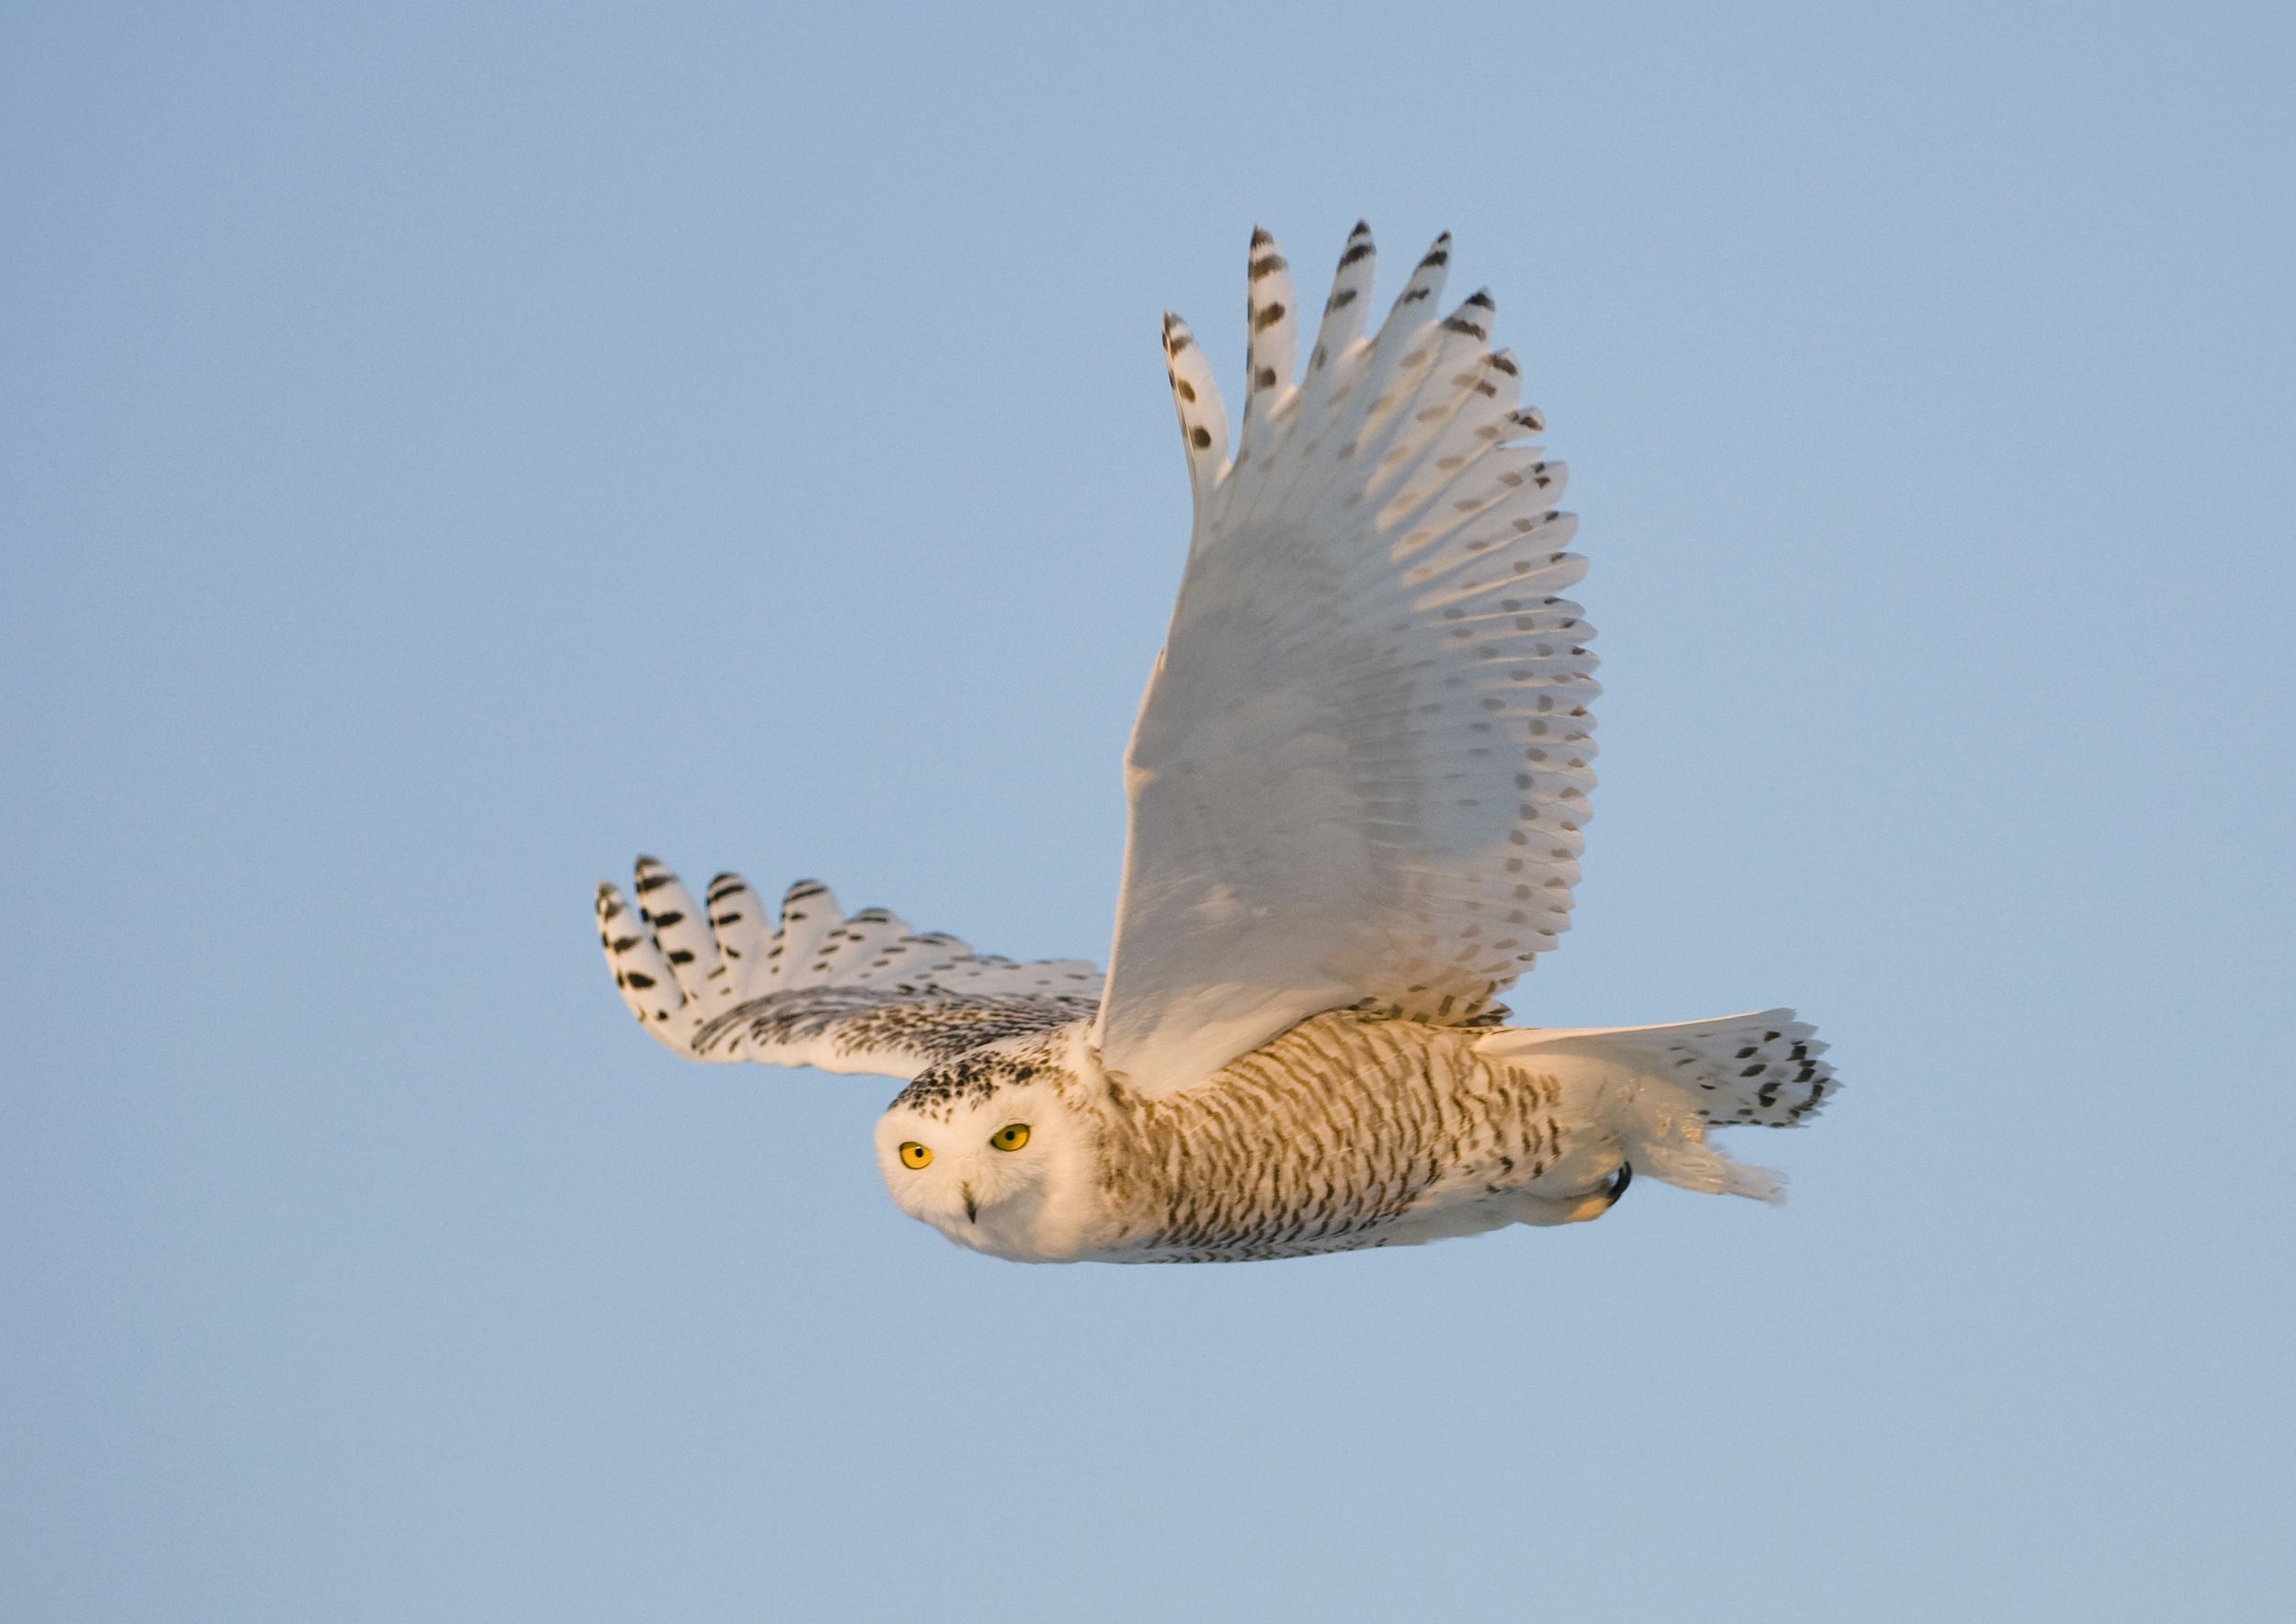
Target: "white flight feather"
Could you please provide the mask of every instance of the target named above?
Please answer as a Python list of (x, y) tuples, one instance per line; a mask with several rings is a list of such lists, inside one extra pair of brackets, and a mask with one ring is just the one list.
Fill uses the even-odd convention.
[[(1262, 321), (1284, 280), (1279, 268), (1255, 277), (1244, 441), (1232, 464), (1209, 367), (1182, 322), (1167, 321), (1167, 346), (1195, 494), (1195, 533), (1170, 632), (1144, 695), (1126, 759), (1131, 820), (1108, 983), (1093, 1033), (1107, 1068), (1148, 1093), (1183, 1088), (1312, 1013), (1367, 999), (1424, 1020), (1462, 1021), (1514, 978), (1565, 929), (1592, 773), (1592, 628), (1559, 592), (1583, 566), (1561, 552), (1571, 521), (1552, 512), (1560, 472), (1514, 444), (1540, 426), (1536, 413), (1517, 412), (1515, 364), (1488, 346), (1491, 303), (1480, 293), (1444, 319), (1436, 307), (1450, 252), (1446, 236), (1423, 259), (1377, 334), (1360, 337), (1373, 258), (1361, 229), (1351, 237), (1302, 382), (1265, 377), (1268, 361), (1293, 349), (1293, 311)], [(1255, 233), (1255, 265), (1281, 256)]]
[(652, 1037), (685, 1059), (812, 1066), (830, 1072), (911, 1078), (933, 1063), (1009, 1034), (1041, 1031), (1080, 1021), (1091, 1012), (1103, 984), (1095, 967), (1083, 961), (1016, 962), (974, 952), (945, 933), (918, 933), (882, 908), (844, 915), (827, 886), (800, 880), (785, 895), (779, 930), (766, 933), (755, 892), (737, 875), (721, 875), (709, 885), (706, 917), (674, 874), (649, 857), (636, 863), (635, 910), (610, 883), (599, 886), (597, 904), (602, 945), (625, 1004)]

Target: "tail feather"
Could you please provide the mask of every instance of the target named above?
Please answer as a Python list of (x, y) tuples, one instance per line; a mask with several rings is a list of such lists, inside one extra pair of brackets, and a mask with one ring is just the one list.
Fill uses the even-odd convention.
[(1795, 1126), (1815, 1114), (1839, 1088), (1833, 1069), (1820, 1057), (1829, 1046), (1816, 1038), (1814, 1027), (1795, 1020), (1793, 1010), (1778, 1009), (1703, 1021), (1611, 1029), (1508, 1029), (1484, 1040), (1484, 1048), (1495, 1054), (1519, 1054), (1544, 1048), (1588, 1050), (1637, 1062), (1653, 1074), (1680, 1085), (1694, 1096), (1701, 1117), (1711, 1125)]
[(1679, 1187), (1711, 1193), (1738, 1194), (1775, 1203), (1783, 1200), (1783, 1174), (1733, 1161), (1708, 1143), (1710, 1128), (1742, 1124), (1791, 1127), (1811, 1116), (1836, 1088), (1832, 1069), (1819, 1057), (1827, 1046), (1788, 1009), (1773, 1009), (1706, 1021), (1612, 1029), (1502, 1029), (1479, 1042), (1482, 1053), (1512, 1059), (1575, 1058), (1590, 1066), (1590, 1077), (1629, 1167)]

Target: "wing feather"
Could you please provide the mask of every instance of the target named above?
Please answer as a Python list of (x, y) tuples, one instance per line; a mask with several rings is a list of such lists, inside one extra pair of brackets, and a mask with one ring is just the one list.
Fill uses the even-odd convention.
[(1165, 316), (1163, 339), (1169, 379), (1179, 417), (1191, 482), (1198, 502), (1204, 502), (1229, 466), (1227, 452), (1228, 427), (1225, 409), (1210, 367), (1186, 322), (1169, 312)]
[(908, 1079), (931, 1064), (1001, 1038), (1057, 1027), (1094, 1014), (1102, 983), (1092, 964), (1079, 961), (1017, 962), (974, 952), (952, 935), (916, 933), (895, 915), (872, 908), (846, 917), (826, 885), (801, 880), (786, 893), (779, 930), (766, 933), (754, 891), (737, 875), (721, 874), (708, 886), (709, 912), (702, 916), (678, 876), (652, 858), (639, 858), (635, 881), (636, 910), (611, 883), (600, 885), (596, 903), (602, 946), (623, 999), (650, 1035), (681, 1056), (712, 1062), (748, 1061)]
[(1297, 341), (1296, 299), (1287, 264), (1269, 232), (1254, 231), (1248, 278), (1247, 329), (1247, 389), (1237, 460), (1266, 452), (1277, 420), (1296, 392), (1293, 382)]
[[(1519, 401), (1519, 366), (1489, 344), (1496, 308), (1487, 291), (1437, 314), (1452, 250), (1446, 234), (1423, 256), (1376, 335), (1362, 337), (1375, 251), (1361, 227), (1348, 240), (1302, 383), (1266, 376), (1282, 319), (1263, 322), (1276, 247), (1262, 232), (1254, 239), (1253, 349), (1243, 444), (1232, 465), (1190, 435), (1195, 531), (1172, 627), (1143, 700), (1126, 762), (1131, 813), (1116, 934), (1096, 1036), (1108, 1067), (1150, 1092), (1182, 1088), (1311, 1014), (1363, 1002), (1426, 1020), (1470, 1021), (1566, 929), (1593, 779), (1591, 626), (1563, 592), (1585, 568), (1566, 547), (1575, 522), (1556, 509), (1566, 471), (1524, 441), (1545, 424)], [(1173, 360), (1184, 425), (1209, 421), (1210, 369), (1189, 337)]]

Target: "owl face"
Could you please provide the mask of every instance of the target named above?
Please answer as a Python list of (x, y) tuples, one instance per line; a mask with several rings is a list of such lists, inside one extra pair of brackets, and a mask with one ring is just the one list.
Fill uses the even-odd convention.
[(1070, 1210), (1088, 1188), (1089, 1127), (1052, 1082), (1027, 1078), (942, 1099), (904, 1097), (880, 1119), (875, 1137), (880, 1169), (896, 1205), (962, 1245), (1004, 1257), (1047, 1255), (1069, 1228)]

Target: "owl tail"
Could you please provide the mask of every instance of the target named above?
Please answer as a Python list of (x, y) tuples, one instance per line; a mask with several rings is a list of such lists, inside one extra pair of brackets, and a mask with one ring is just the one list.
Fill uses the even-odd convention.
[(1737, 1125), (1794, 1127), (1815, 1113), (1838, 1087), (1830, 1066), (1819, 1057), (1828, 1047), (1789, 1010), (1776, 1009), (1701, 1021), (1608, 1029), (1500, 1029), (1479, 1042), (1479, 1052), (1497, 1059), (1574, 1058), (1588, 1064), (1569, 1067), (1572, 1085), (1594, 1090), (1634, 1171), (1692, 1190), (1781, 1201), (1782, 1175), (1727, 1159), (1706, 1141), (1709, 1128)]

